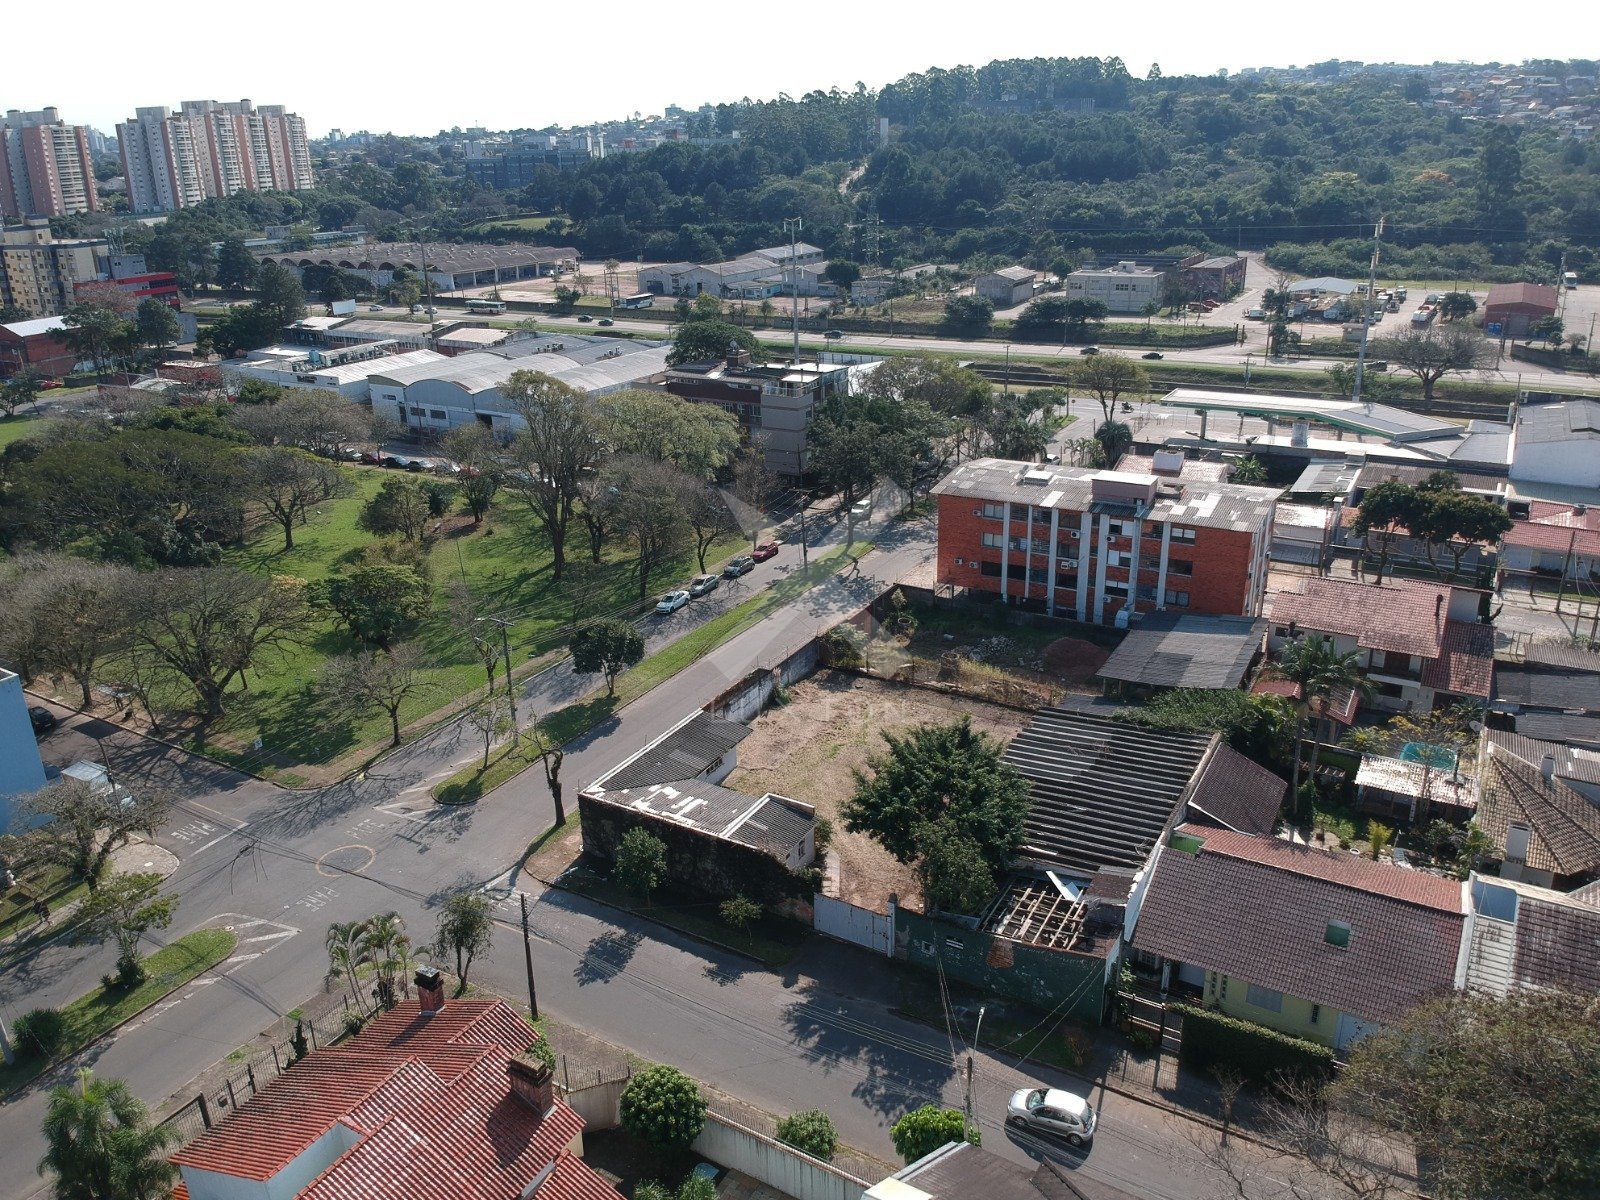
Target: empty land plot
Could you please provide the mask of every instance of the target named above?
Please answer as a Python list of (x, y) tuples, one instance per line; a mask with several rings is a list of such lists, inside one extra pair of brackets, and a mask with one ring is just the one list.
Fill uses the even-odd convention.
[(819, 817), (829, 817), (834, 826), (833, 848), (840, 859), (840, 898), (856, 905), (884, 912), (889, 894), (920, 904), (920, 891), (914, 871), (898, 862), (869, 835), (845, 832), (839, 808), (855, 789), (854, 770), (866, 768), (868, 758), (886, 750), (881, 732), (903, 733), (921, 724), (946, 724), (968, 714), (975, 728), (1006, 742), (1029, 724), (1029, 713), (840, 672), (824, 671), (790, 688), (788, 704), (768, 710), (752, 724), (752, 734), (737, 747), (738, 766), (727, 785), (750, 794), (773, 792), (814, 804)]

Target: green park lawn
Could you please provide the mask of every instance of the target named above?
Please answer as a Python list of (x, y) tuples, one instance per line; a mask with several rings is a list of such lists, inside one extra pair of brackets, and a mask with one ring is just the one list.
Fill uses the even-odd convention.
[(552, 218), (548, 216), (526, 216), (515, 218), (505, 218), (486, 221), (475, 227), (475, 232), (486, 233), (501, 229), (513, 229), (533, 231), (542, 230), (550, 224)]
[(0, 418), (0, 449), (4, 449), (8, 445), (35, 432), (45, 418), (29, 415), (21, 415), (7, 418)]
[[(448, 614), (449, 586), (464, 577), (478, 595), (497, 610), (516, 616), (508, 631), (514, 667), (561, 645), (563, 627), (571, 616), (571, 600), (550, 580), (551, 551), (522, 503), (504, 493), (481, 527), (455, 521), (433, 544), (429, 559), (434, 593), (432, 610), (411, 633), (425, 650), (428, 691), (409, 700), (400, 713), (403, 727), (423, 719), (484, 686), (484, 671), (472, 648), (452, 627)], [(294, 767), (328, 765), (364, 748), (374, 752), (388, 744), (388, 717), (383, 713), (330, 712), (313, 694), (320, 670), (330, 658), (362, 648), (330, 615), (319, 616), (309, 639), (280, 651), (269, 651), (230, 695), (227, 713), (204, 734), (206, 751), (291, 785), (304, 781)], [(244, 545), (226, 551), (225, 560), (254, 571), (317, 581), (357, 563), (364, 547), (376, 540), (356, 526), (362, 504), (377, 491), (389, 473), (373, 468), (347, 468), (355, 485), (354, 493), (322, 505), (295, 534), (295, 548), (285, 553), (279, 528), (263, 524)], [(637, 579), (625, 549), (607, 549), (604, 569), (596, 575), (589, 611), (620, 609), (637, 600)], [(652, 580), (655, 590), (663, 590), (696, 570), (692, 552)], [(193, 707), (193, 695), (175, 691), (165, 698), (174, 711)], [(712, 550), (719, 561), (743, 544), (737, 535)], [(587, 557), (576, 528), (569, 546), (569, 557)]]

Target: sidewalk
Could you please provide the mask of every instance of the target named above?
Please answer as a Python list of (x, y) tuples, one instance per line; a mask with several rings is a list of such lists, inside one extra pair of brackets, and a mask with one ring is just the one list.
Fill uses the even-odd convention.
[[(108, 873), (155, 872), (165, 879), (176, 871), (181, 862), (174, 853), (136, 834), (129, 843), (113, 851), (108, 862)], [(0, 939), (0, 957), (7, 956), (13, 949), (19, 951), (36, 949), (35, 943), (42, 944), (71, 925), (71, 918), (85, 900), (76, 899), (49, 911), (49, 915), (37, 923), (17, 930)]]

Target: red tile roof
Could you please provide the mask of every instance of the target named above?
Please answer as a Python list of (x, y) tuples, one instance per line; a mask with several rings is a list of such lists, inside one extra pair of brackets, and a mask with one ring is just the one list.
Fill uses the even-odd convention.
[(1590, 506), (1580, 513), (1573, 506), (1546, 502), (1532, 502), (1529, 519), (1513, 522), (1513, 527), (1503, 538), (1503, 545), (1576, 553), (1586, 555), (1600, 555), (1600, 507)]
[[(1204, 845), (1193, 855), (1166, 846), (1160, 853), (1132, 936), (1133, 945), (1142, 951), (1300, 998), (1368, 1021), (1391, 1022), (1419, 1002), (1452, 989), (1464, 921), (1461, 884), (1401, 868), (1292, 844), (1186, 825), (1180, 831), (1204, 838)], [(1349, 938), (1344, 947), (1328, 942), (1328, 928), (1334, 921), (1349, 925)]]
[[(1333, 690), (1326, 701), (1319, 699), (1314, 707), (1322, 711), (1318, 714), (1347, 726), (1352, 725), (1360, 704), (1360, 695), (1354, 688), (1340, 687)], [(1298, 701), (1301, 695), (1301, 686), (1294, 681), (1264, 673), (1256, 679), (1250, 690), (1253, 694), (1275, 695)]]
[(1488, 698), (1492, 695), (1494, 641), (1494, 626), (1479, 623), (1447, 620), (1440, 656), (1424, 664), (1421, 683), (1437, 691), (1455, 695)]
[(1502, 743), (1489, 739), (1484, 748), (1478, 821), (1484, 832), (1503, 850), (1506, 845), (1509, 828), (1512, 823), (1527, 825), (1530, 834), (1526, 860), (1528, 867), (1561, 876), (1582, 876), (1600, 870), (1600, 810), (1558, 777), (1544, 780), (1540, 763), (1527, 762)]
[(1449, 584), (1403, 579), (1386, 580), (1382, 585), (1327, 578), (1304, 579), (1301, 590), (1280, 592), (1274, 597), (1270, 619), (1280, 627), (1295, 623), (1300, 629), (1353, 637), (1361, 647), (1428, 658), (1438, 657), (1451, 593)]
[(381, 1016), (345, 1045), (315, 1053), (276, 1079), (230, 1117), (172, 1158), (180, 1166), (256, 1180), (270, 1179), (337, 1125), (349, 1131), (338, 1146), (329, 1147), (328, 1166), (298, 1196), (303, 1200), (409, 1200), (419, 1195), (514, 1200), (541, 1172), (555, 1164), (535, 1195), (552, 1200), (619, 1200), (618, 1194), (579, 1161), (560, 1161), (584, 1129), (582, 1118), (562, 1101), (540, 1115), (511, 1093), (506, 1064), (536, 1042), (538, 1036), (511, 1008), (499, 1001), (459, 1000), (428, 1016), (412, 1000)]
[(1526, 283), (1500, 283), (1491, 286), (1485, 304), (1486, 310), (1504, 305), (1530, 305), (1554, 314), (1559, 301), (1555, 288), (1549, 285)]
[(1300, 845), (1281, 838), (1267, 838), (1185, 824), (1179, 830), (1205, 839), (1204, 852), (1253, 862), (1281, 871), (1318, 879), (1343, 887), (1367, 891), (1414, 905), (1455, 913), (1463, 912), (1461, 883), (1420, 871), (1410, 870), (1357, 856)]

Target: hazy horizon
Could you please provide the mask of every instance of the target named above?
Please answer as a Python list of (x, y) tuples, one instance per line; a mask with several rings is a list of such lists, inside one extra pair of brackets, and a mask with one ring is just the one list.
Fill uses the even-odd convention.
[(1495, 10), (1472, 2), (1456, 7), (1446, 22), (1433, 9), (1383, 9), (1381, 30), (1325, 19), (1310, 42), (1258, 17), (1238, 22), (1224, 9), (1150, 0), (1135, 25), (1111, 12), (1060, 17), (1060, 6), (1020, 0), (993, 24), (953, 5), (864, 7), (823, 0), (798, 13), (776, 13), (716, 0), (698, 5), (691, 21), (663, 21), (660, 7), (619, 1), (607, 7), (604, 27), (546, 15), (501, 17), (495, 10), (462, 8), (456, 27), (439, 28), (440, 8), (402, 0), (385, 8), (383, 28), (354, 29), (328, 22), (329, 9), (293, 0), (270, 11), (213, 7), (198, 24), (132, 23), (106, 0), (87, 0), (78, 19), (95, 33), (83, 43), (63, 42), (37, 5), (7, 24), (19, 45), (48, 36), (75, 52), (77, 65), (65, 72), (58, 56), (22, 56), (8, 63), (0, 109), (58, 108), (64, 120), (110, 133), (137, 108), (200, 98), (284, 105), (304, 117), (313, 138), (335, 129), (424, 136), (455, 127), (499, 129), (586, 125), (681, 107), (866, 85), (875, 90), (910, 73), (1009, 58), (1117, 55), (1141, 78), (1155, 62), (1170, 76), (1328, 61), (1517, 63), (1529, 58), (1570, 56), (1551, 48), (1562, 37), (1531, 23), (1489, 22)]

